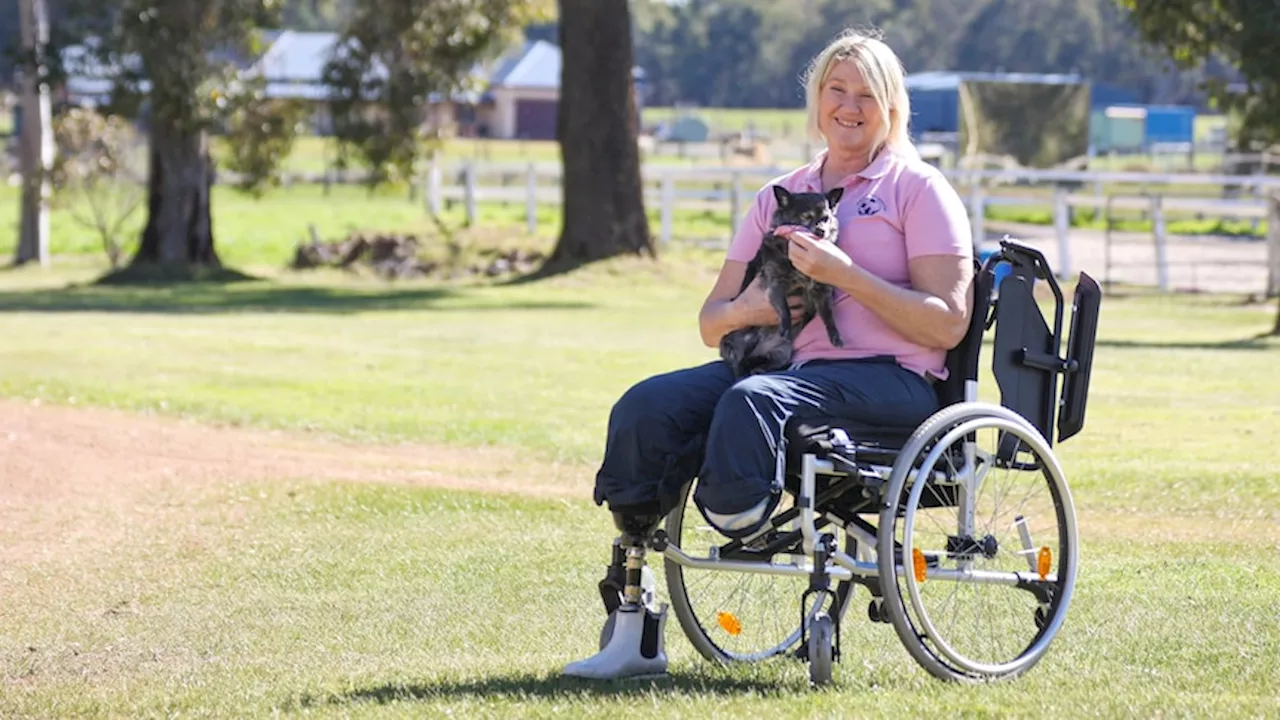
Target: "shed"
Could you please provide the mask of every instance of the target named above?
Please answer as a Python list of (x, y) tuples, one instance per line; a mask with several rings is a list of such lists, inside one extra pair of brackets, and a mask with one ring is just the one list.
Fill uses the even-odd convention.
[(521, 50), (500, 63), (490, 80), (488, 94), (493, 103), (491, 135), (500, 138), (555, 139), (557, 122), (561, 67), (561, 49), (548, 41), (538, 40), (525, 44)]
[(1079, 75), (943, 71), (929, 71), (907, 75), (906, 84), (911, 103), (912, 115), (910, 123), (911, 136), (919, 141), (925, 133), (956, 133), (960, 130), (959, 101), (960, 86), (964, 83), (998, 83), (1044, 85), (1080, 85), (1085, 82)]
[(968, 72), (925, 72), (907, 76), (906, 83), (912, 104), (909, 132), (917, 142), (938, 138), (954, 145), (961, 156), (985, 158), (1009, 158), (1026, 167), (1052, 167), (1087, 153), (1089, 140), (1089, 83), (1077, 74), (1054, 74)]
[(1146, 141), (1149, 146), (1164, 144), (1190, 144), (1194, 142), (1194, 129), (1196, 114), (1195, 108), (1188, 106), (1164, 105), (1148, 105), (1146, 109)]
[(1147, 114), (1145, 108), (1128, 106), (1114, 106), (1101, 109), (1094, 109), (1091, 114), (1090, 127), (1090, 143), (1094, 151), (1099, 153), (1118, 152), (1140, 152), (1145, 148)]

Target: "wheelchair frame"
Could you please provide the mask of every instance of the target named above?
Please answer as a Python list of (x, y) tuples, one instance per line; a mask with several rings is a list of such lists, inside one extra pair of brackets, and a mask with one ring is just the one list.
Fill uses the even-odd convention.
[[(931, 674), (945, 680), (986, 681), (1010, 678), (1026, 671), (1042, 657), (1062, 623), (1071, 598), (1077, 564), (1077, 534), (1070, 492), (1050, 445), (1056, 416), (1059, 442), (1077, 434), (1083, 426), (1101, 292), (1095, 280), (1081, 272), (1077, 285), (1065, 357), (1058, 356), (1063, 344), (1064, 296), (1042, 253), (1005, 237), (998, 250), (977, 268), (973, 316), (965, 339), (948, 354), (949, 379), (938, 386), (941, 410), (913, 431), (900, 450), (859, 442), (837, 427), (802, 455), (799, 468), (788, 467), (788, 477), (799, 474), (794, 503), (748, 536), (713, 546), (704, 557), (688, 553), (671, 534), (681, 529), (686, 511), (676, 509), (648, 543), (666, 559), (668, 583), (682, 629), (703, 655), (718, 661), (756, 660), (790, 650), (797, 640), (815, 686), (833, 681), (833, 662), (839, 660), (840, 626), (853, 584), (867, 587), (873, 599), (867, 610), (871, 620), (892, 623), (910, 654)], [(682, 574), (684, 568), (809, 578), (809, 589), (802, 594), (799, 628), (771, 651), (735, 658), (711, 645), (689, 605)], [(926, 577), (932, 581), (1008, 585), (1030, 592), (1036, 601), (1034, 638), (1015, 658), (994, 663), (971, 658), (947, 644), (924, 610), (920, 590)], [(1045, 545), (1038, 560), (1028, 527), (1020, 514), (1015, 522), (1022, 546), (1011, 553), (1026, 555), (1028, 571), (996, 572), (973, 569), (974, 559), (998, 554), (992, 534), (980, 539), (974, 535), (974, 499), (985, 473), (992, 468), (1041, 471), (1053, 500), (1060, 554), (1057, 572), (1045, 572)], [(915, 513), (925, 507), (955, 507), (959, 520), (957, 535), (947, 537), (945, 550), (926, 553), (913, 545), (911, 534)], [(1001, 405), (979, 402), (977, 380), (983, 335), (994, 325), (992, 369), (1001, 393)], [(1044, 280), (1054, 295), (1053, 328), (1048, 327), (1034, 300), (1033, 285)], [(997, 450), (979, 457), (972, 441), (983, 428), (996, 432)], [(853, 542), (853, 554), (839, 548), (829, 525), (842, 529)], [(925, 489), (934, 494), (933, 506), (920, 505)], [(1009, 268), (996, 288), (997, 265)], [(1033, 463), (1018, 459), (1027, 451), (1036, 455)], [(790, 554), (790, 562), (774, 562), (779, 554)], [(878, 527), (864, 516), (879, 514)], [(956, 569), (943, 569), (943, 561), (955, 562)], [(1065, 375), (1060, 394), (1056, 376)], [(904, 538), (895, 537), (900, 523)], [(944, 459), (950, 469), (937, 469)]]

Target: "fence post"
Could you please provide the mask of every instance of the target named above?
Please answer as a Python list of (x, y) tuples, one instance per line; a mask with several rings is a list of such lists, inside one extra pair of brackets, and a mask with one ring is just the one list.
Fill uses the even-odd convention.
[(734, 171), (731, 174), (730, 203), (730, 223), (731, 229), (730, 242), (736, 233), (738, 228), (741, 205), (742, 183), (740, 172)]
[(1155, 246), (1157, 283), (1161, 291), (1168, 291), (1170, 287), (1166, 243), (1166, 235), (1165, 218), (1161, 195), (1152, 195), (1151, 208), (1151, 217)]
[(464, 166), (464, 193), (466, 213), (466, 224), (469, 226), (474, 225), (476, 221), (476, 203), (475, 168), (473, 163), (469, 162)]
[[(1265, 150), (1261, 155), (1260, 162), (1254, 173), (1258, 180), (1264, 180), (1267, 172), (1269, 164), (1269, 159), (1268, 154)], [(1253, 194), (1255, 199), (1259, 200), (1263, 200), (1264, 193), (1261, 183), (1253, 185)], [(1251, 229), (1255, 232), (1259, 229), (1260, 219), (1254, 216), (1251, 225)]]
[(1105, 200), (1102, 210), (1104, 214), (1104, 276), (1103, 285), (1105, 293), (1110, 293), (1112, 288), (1112, 244), (1113, 218), (1112, 207), (1114, 196), (1108, 195)]
[(430, 161), (427, 176), (427, 188), (426, 195), (427, 205), (430, 213), (434, 215), (439, 215), (441, 208), (441, 171), (439, 165), (438, 159), (433, 155)]
[(1058, 276), (1063, 279), (1071, 277), (1073, 273), (1069, 236), (1070, 224), (1070, 212), (1065, 188), (1057, 185), (1054, 192), (1054, 221), (1059, 247), (1059, 263)]
[(984, 190), (980, 183), (975, 181), (970, 187), (969, 210), (973, 236), (972, 240), (975, 251), (986, 240), (985, 226), (985, 197)]
[(1268, 200), (1268, 223), (1267, 246), (1268, 269), (1267, 297), (1274, 297), (1280, 294), (1280, 190), (1270, 193)]
[(668, 172), (663, 172), (661, 179), (661, 235), (660, 240), (663, 245), (667, 245), (672, 241), (673, 231), (674, 191), (674, 176)]
[(527, 209), (526, 207), (527, 225), (527, 230), (530, 235), (535, 235), (537, 230), (537, 173), (535, 163), (529, 162), (527, 170), (526, 193)]

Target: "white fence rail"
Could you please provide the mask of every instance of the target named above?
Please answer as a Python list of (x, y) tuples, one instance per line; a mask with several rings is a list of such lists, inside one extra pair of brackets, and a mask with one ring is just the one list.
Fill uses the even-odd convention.
[[(1139, 211), (1151, 220), (1157, 286), (1170, 290), (1167, 215), (1173, 213), (1258, 222), (1269, 212), (1262, 193), (1280, 191), (1280, 176), (1252, 175), (1248, 176), (1035, 170), (943, 171), (968, 199), (975, 244), (986, 240), (986, 207), (991, 206), (1051, 206), (1057, 246), (1056, 270), (1066, 277), (1077, 271), (1072, 250), (1071, 212), (1075, 208), (1090, 208), (1110, 219), (1117, 210)], [(475, 221), (479, 202), (525, 203), (528, 232), (537, 232), (537, 207), (562, 203), (559, 164), (466, 163), (433, 166), (427, 176), (425, 194), (427, 205), (437, 213), (445, 201), (464, 203), (469, 220)], [(659, 241), (665, 244), (672, 241), (675, 209), (727, 210), (731, 221), (723, 237), (728, 240), (757, 187), (787, 171), (778, 167), (670, 167), (650, 165), (643, 168), (646, 206), (659, 208), (660, 222)], [(1256, 199), (1189, 197), (1161, 193), (1160, 188), (1180, 185), (1237, 189), (1240, 193), (1251, 191)], [(1053, 188), (1051, 195), (997, 194), (1002, 187), (1048, 185)], [(1101, 185), (1135, 185), (1146, 189), (1146, 194), (1100, 194)], [(1091, 185), (1093, 190), (1067, 190), (1062, 184)], [(480, 184), (481, 176), (493, 184)], [(456, 180), (446, 185), (445, 178)], [(1110, 232), (1107, 252), (1110, 257)]]
[[(1165, 290), (1184, 288), (1280, 293), (1280, 201), (1268, 201), (1268, 196), (1280, 197), (1280, 176), (1173, 173), (1091, 172), (1025, 169), (1021, 170), (943, 170), (969, 206), (975, 245), (988, 239), (986, 212), (992, 206), (1025, 206), (1051, 209), (1051, 225), (1032, 231), (1060, 274), (1069, 277), (1083, 266), (1093, 271), (1103, 256), (1106, 279), (1118, 266), (1120, 281), (1156, 285)], [(528, 233), (537, 232), (538, 208), (562, 204), (560, 163), (453, 162), (432, 164), (410, 198), (420, 197), (431, 211), (440, 213), (445, 203), (462, 203), (469, 221), (477, 221), (479, 202), (524, 204)], [(659, 210), (658, 240), (665, 245), (673, 241), (676, 209), (727, 212), (729, 219), (721, 236), (711, 241), (727, 243), (758, 187), (792, 169), (778, 166), (672, 166), (647, 162), (642, 169), (646, 207)], [(1268, 242), (1178, 237), (1168, 231), (1168, 215), (1251, 222), (1255, 229), (1267, 217), (1270, 230)], [(1137, 212), (1152, 225), (1148, 235), (1112, 232), (1112, 222), (1118, 212), (1130, 216)], [(1072, 225), (1072, 213), (1078, 209), (1092, 209), (1104, 219), (1106, 230), (1100, 235)], [(336, 181), (329, 178), (297, 178), (293, 181)], [(359, 181), (349, 174), (344, 182)]]

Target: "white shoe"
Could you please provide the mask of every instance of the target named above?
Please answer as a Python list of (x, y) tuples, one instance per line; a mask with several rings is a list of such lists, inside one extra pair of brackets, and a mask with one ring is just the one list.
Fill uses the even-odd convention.
[(599, 680), (661, 676), (667, 672), (667, 661), (664, 646), (664, 633), (667, 614), (665, 605), (656, 613), (642, 606), (624, 605), (614, 612), (611, 618), (614, 627), (605, 647), (597, 654), (584, 660), (572, 663), (564, 668), (563, 673), (568, 676)]

